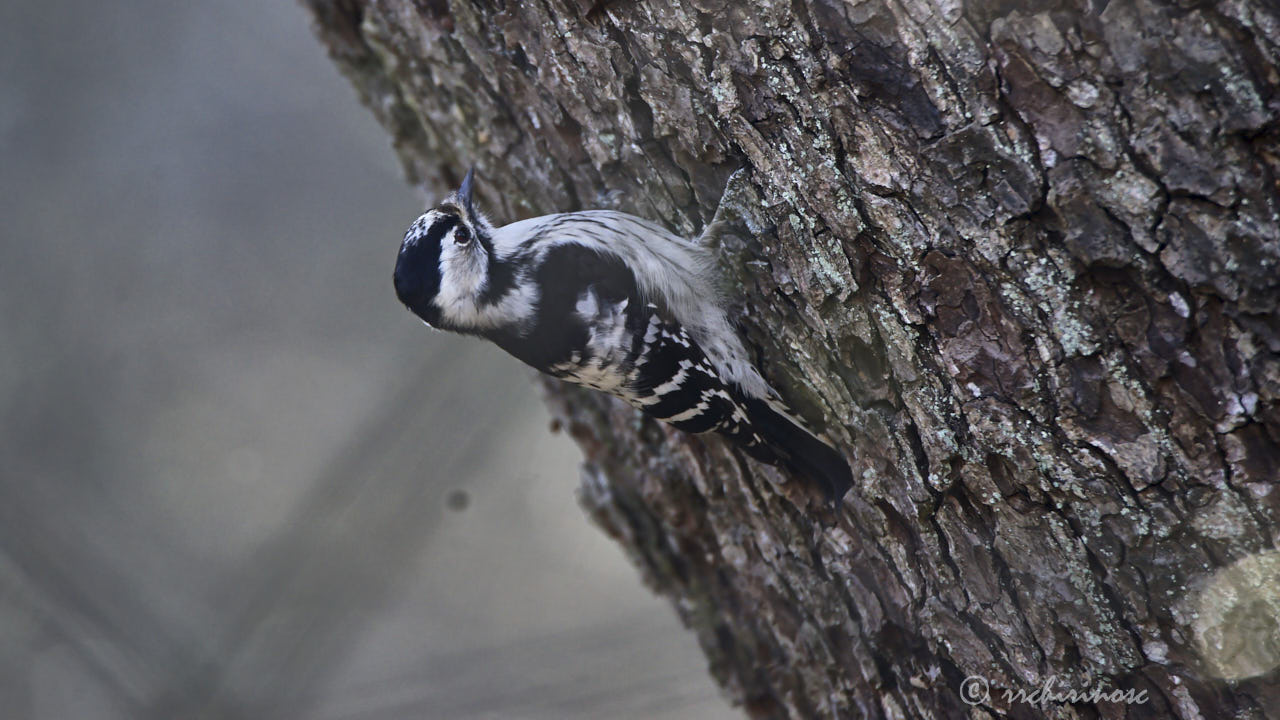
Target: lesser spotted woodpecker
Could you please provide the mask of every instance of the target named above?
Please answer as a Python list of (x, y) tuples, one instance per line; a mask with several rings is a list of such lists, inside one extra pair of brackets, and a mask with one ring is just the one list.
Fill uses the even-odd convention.
[(454, 193), (414, 222), (403, 239), (393, 275), (397, 298), (430, 327), (487, 338), (526, 364), (558, 378), (614, 395), (649, 415), (689, 433), (718, 432), (758, 461), (785, 468), (817, 485), (830, 499), (840, 499), (851, 486), (851, 469), (842, 455), (799, 424), (750, 361), (745, 347), (726, 313), (712, 250), (703, 243), (682, 239), (652, 222), (625, 213), (602, 210), (552, 214), (494, 227), (473, 205), (474, 170)]

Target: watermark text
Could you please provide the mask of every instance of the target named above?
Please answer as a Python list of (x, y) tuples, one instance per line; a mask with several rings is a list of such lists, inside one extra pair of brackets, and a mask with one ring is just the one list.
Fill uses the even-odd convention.
[[(1048, 676), (1042, 685), (1031, 689), (997, 689), (994, 693), (995, 698), (1007, 705), (1022, 704), (1034, 706), (1045, 709), (1053, 705), (1113, 703), (1131, 705), (1147, 704), (1149, 698), (1147, 690), (1122, 689), (1101, 685), (1081, 687), (1072, 687), (1056, 676)], [(959, 688), (962, 701), (970, 705), (987, 705), (993, 696), (989, 678), (974, 675), (964, 679)]]

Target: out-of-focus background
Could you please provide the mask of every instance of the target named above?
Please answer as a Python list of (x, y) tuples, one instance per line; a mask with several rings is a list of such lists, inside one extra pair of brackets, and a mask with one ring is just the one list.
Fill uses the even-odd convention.
[(0, 701), (3, 719), (194, 718), (731, 718), (707, 676), (703, 658), (666, 603), (647, 593), (617, 547), (588, 524), (575, 501), (577, 449), (553, 434), (527, 369), (487, 345), (431, 333), (396, 304), (389, 277), (400, 236), (426, 199), (405, 184), (386, 137), (311, 37), (307, 15), (292, 3), (197, 3), (15, 0), (0, 5)]

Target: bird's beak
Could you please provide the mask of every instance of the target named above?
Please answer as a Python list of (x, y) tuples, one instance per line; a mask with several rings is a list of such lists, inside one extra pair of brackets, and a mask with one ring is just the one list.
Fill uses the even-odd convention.
[(474, 185), (475, 166), (472, 166), (468, 171), (463, 180), (457, 193), (458, 198), (467, 212), (468, 216), (474, 216), (472, 200)]

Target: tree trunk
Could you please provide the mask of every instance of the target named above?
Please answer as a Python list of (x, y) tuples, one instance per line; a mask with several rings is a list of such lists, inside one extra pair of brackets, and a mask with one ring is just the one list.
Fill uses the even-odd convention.
[(1064, 706), (1067, 689), (1087, 694), (1066, 717), (1280, 717), (1280, 578), (1277, 470), (1280, 465), (1280, 150), (1280, 11), (1244, 0), (980, 3), (916, 0), (535, 0), (310, 0), (323, 42), (393, 137), (412, 179), (431, 178), (438, 193), (476, 162), (483, 204), (497, 221), (610, 204), (693, 236), (714, 214), (731, 171), (748, 168), (727, 205), (752, 231), (750, 240), (725, 242), (722, 255), (742, 325), (768, 378), (797, 409), (847, 451), (858, 484), (836, 511), (712, 437), (685, 436), (606, 398), (549, 382), (552, 408), (586, 452), (580, 500), (698, 635), (716, 678), (751, 717), (1035, 717)]

